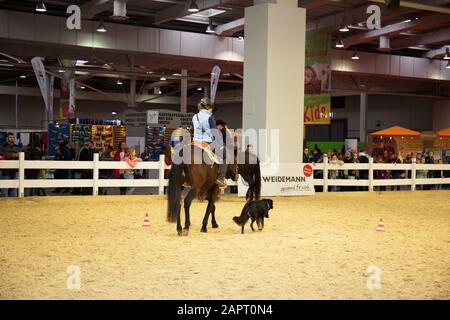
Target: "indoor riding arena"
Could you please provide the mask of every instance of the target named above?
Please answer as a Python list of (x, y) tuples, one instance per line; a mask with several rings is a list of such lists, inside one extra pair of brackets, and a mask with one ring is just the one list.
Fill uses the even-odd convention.
[[(364, 309), (382, 316), (387, 313), (376, 300), (409, 300), (400, 314), (415, 313), (416, 299), (430, 304), (450, 303), (450, 0), (0, 0), (0, 309), (10, 303), (13, 312), (30, 310), (36, 318), (35, 306), (19, 308), (16, 300), (53, 300), (43, 304), (58, 304), (57, 300), (69, 300), (67, 310), (80, 311), (81, 300), (137, 300), (152, 317), (160, 307), (166, 319), (198, 319), (226, 315), (271, 315), (284, 319), (303, 311), (310, 303), (314, 314), (335, 309), (319, 306), (311, 300), (352, 300), (348, 314), (358, 314), (353, 307), (362, 299)], [(237, 306), (225, 315), (214, 309), (223, 300), (221, 307)], [(114, 313), (121, 303), (101, 308)]]
[[(192, 225), (189, 237), (177, 237), (174, 226), (166, 222), (166, 197), (152, 196), (87, 198), (73, 197), (32, 198), (2, 200), (0, 211), (2, 219), (0, 249), (1, 254), (0, 291), (1, 299), (317, 299), (450, 299), (450, 223), (448, 217), (450, 191), (421, 191), (417, 192), (357, 193), (324, 193), (309, 197), (275, 197), (273, 209), (263, 231), (252, 232), (248, 225), (243, 235), (231, 218), (240, 213), (244, 199), (226, 196), (218, 202), (216, 212), (219, 229), (208, 228), (208, 233), (200, 233), (201, 221), (206, 204), (195, 201), (192, 207)], [(81, 285), (79, 290), (69, 290), (66, 283), (68, 278), (67, 267), (74, 265), (80, 268)], [(368, 290), (369, 266), (377, 266), (381, 271), (381, 288)], [(381, 217), (384, 221), (385, 232), (377, 232), (376, 228)], [(149, 215), (150, 227), (142, 227), (145, 214)]]

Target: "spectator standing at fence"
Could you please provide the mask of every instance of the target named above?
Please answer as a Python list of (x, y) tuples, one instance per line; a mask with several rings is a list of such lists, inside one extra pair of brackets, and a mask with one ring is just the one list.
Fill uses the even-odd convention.
[[(348, 177), (348, 179), (355, 180), (359, 179), (359, 170), (349, 170)], [(360, 163), (358, 153), (354, 152), (351, 156), (352, 156), (351, 163), (354, 164), (358, 164)], [(348, 190), (357, 191), (358, 189), (358, 187), (354, 186), (352, 186), (348, 188), (350, 189)]]
[[(343, 161), (339, 160), (336, 154), (334, 152), (329, 160), (329, 164), (332, 165), (343, 165), (344, 163)], [(336, 170), (332, 169), (334, 170), (329, 170), (329, 178), (332, 179), (337, 179), (339, 174), (339, 170)], [(339, 191), (339, 190), (338, 186), (332, 186), (330, 187), (332, 192)]]
[[(80, 150), (79, 157), (79, 161), (93, 161), (94, 155), (97, 151), (94, 146), (94, 142), (93, 141), (89, 141), (87, 145), (86, 145)], [(91, 179), (93, 178), (93, 174), (92, 170), (88, 169), (82, 169), (81, 172), (81, 179)], [(92, 193), (92, 188), (81, 188), (81, 194), (86, 195), (91, 195)]]
[[(37, 141), (32, 141), (30, 144), (28, 151), (26, 154), (27, 161), (28, 160), (38, 161), (41, 160), (42, 154), (42, 153), (39, 147), (39, 142)], [(40, 169), (28, 169), (26, 170), (25, 171), (25, 175), (27, 179), (30, 179), (35, 180), (39, 179), (40, 171)], [(42, 188), (31, 188), (30, 191), (30, 196), (39, 196)]]
[[(142, 162), (142, 159), (136, 156), (136, 148), (132, 147), (128, 149), (127, 155), (125, 158), (126, 163), (133, 168), (140, 162)], [(126, 169), (124, 173), (124, 179), (134, 179), (135, 170), (133, 169)], [(130, 188), (126, 188), (126, 195), (129, 195), (133, 193), (135, 189), (134, 187)]]
[[(125, 158), (127, 154), (127, 147), (124, 141), (120, 145), (119, 150), (117, 150), (114, 157), (114, 161), (125, 161)], [(117, 169), (115, 170), (114, 171), (114, 176), (117, 178), (124, 179), (124, 170), (121, 170)], [(120, 187), (120, 193), (121, 195), (125, 195), (127, 190), (127, 188), (125, 187)]]
[(151, 161), (151, 149), (150, 147), (146, 147), (143, 153), (142, 152), (140, 159), (141, 157), (142, 161)]
[[(112, 146), (108, 146), (104, 152), (100, 154), (100, 158), (99, 156), (100, 161), (114, 161), (114, 150)], [(114, 170), (110, 169), (103, 169), (99, 171), (99, 175), (100, 179), (110, 179), (114, 178)], [(106, 195), (107, 195), (107, 189), (103, 187), (99, 189), (99, 194)]]
[[(425, 159), (425, 163), (428, 164), (435, 164), (434, 155), (433, 151), (429, 151), (428, 154), (428, 155)], [(428, 170), (427, 177), (428, 178), (434, 178), (436, 173), (435, 172), (434, 170)], [(424, 190), (431, 190), (435, 188), (435, 186), (433, 185), (425, 185), (424, 188)]]
[[(417, 170), (416, 173), (416, 178), (419, 179), (425, 179), (427, 178), (428, 170)], [(422, 164), (426, 164), (425, 159), (426, 158), (422, 157), (418, 161), (417, 163)], [(416, 188), (418, 190), (424, 190), (424, 185), (417, 185)]]
[[(12, 132), (8, 132), (6, 136), (6, 142), (3, 146), (3, 152), (5, 160), (18, 160), (19, 156), (19, 152), (21, 151), (19, 146), (15, 144), (15, 137)], [(5, 169), (2, 171), (3, 179), (18, 179), (18, 169)], [(6, 196), (17, 197), (17, 189), (10, 188), (6, 190)]]
[[(359, 162), (363, 164), (368, 164), (369, 162), (369, 157), (365, 152), (363, 149), (358, 155)], [(359, 173), (359, 179), (364, 180), (368, 180), (369, 172), (368, 170), (360, 170)], [(368, 187), (364, 186), (360, 186), (359, 190), (364, 191), (368, 191)]]
[(309, 163), (311, 162), (311, 158), (309, 153), (309, 149), (306, 147), (305, 146), (303, 153), (303, 163)]
[[(374, 170), (374, 178), (377, 179), (387, 179), (388, 175), (388, 174), (386, 170)], [(375, 162), (378, 163), (386, 163), (383, 155), (378, 155), (376, 158)], [(386, 191), (386, 186), (380, 186), (379, 189), (379, 191)]]

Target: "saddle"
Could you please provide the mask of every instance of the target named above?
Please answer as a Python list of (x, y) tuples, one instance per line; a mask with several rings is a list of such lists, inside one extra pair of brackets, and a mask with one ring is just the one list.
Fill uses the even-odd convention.
[(213, 152), (209, 146), (209, 144), (205, 142), (197, 142), (193, 141), (191, 145), (194, 147), (197, 147), (203, 150), (207, 155), (211, 161), (213, 166), (214, 163), (218, 164), (221, 164), (221, 159)]

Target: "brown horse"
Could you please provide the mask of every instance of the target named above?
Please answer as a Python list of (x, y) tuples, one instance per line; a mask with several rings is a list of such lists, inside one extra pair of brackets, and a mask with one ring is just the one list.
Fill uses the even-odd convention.
[[(218, 228), (215, 216), (215, 203), (221, 190), (216, 183), (219, 167), (217, 163), (204, 161), (203, 152), (191, 152), (191, 155), (189, 164), (177, 164), (173, 163), (171, 169), (169, 176), (168, 197), (168, 207), (167, 220), (172, 223), (177, 222), (177, 232), (179, 236), (184, 235), (188, 236), (190, 224), (190, 207), (193, 200), (196, 196), (201, 201), (208, 199), (208, 204), (202, 225), (201, 232), (207, 232), (207, 224), (209, 219), (209, 215), (212, 214), (212, 228)], [(191, 187), (184, 199), (185, 219), (185, 225), (184, 230), (182, 229), (180, 213), (181, 209), (181, 197), (183, 184)], [(192, 151), (199, 147), (193, 146)], [(199, 155), (202, 158), (198, 159)]]
[[(207, 226), (210, 213), (212, 217), (212, 228), (219, 228), (215, 215), (215, 202), (219, 199), (220, 189), (216, 183), (216, 179), (218, 175), (219, 166), (207, 157), (203, 157), (203, 152), (192, 152), (198, 146), (192, 146), (188, 163), (177, 164), (173, 163), (169, 175), (167, 220), (172, 223), (177, 223), (177, 234), (187, 236), (189, 232), (190, 222), (190, 207), (192, 202), (196, 197), (201, 201), (208, 200), (208, 204), (202, 224), (201, 232), (207, 232)], [(237, 173), (240, 174), (249, 186), (246, 197), (247, 200), (260, 199), (261, 181), (259, 159), (253, 154), (247, 151), (244, 153), (240, 153), (233, 163), (228, 166), (226, 178), (237, 181)], [(184, 199), (185, 221), (184, 229), (182, 229), (181, 220), (181, 198), (183, 185), (187, 185), (191, 187)], [(239, 162), (245, 162), (242, 164), (236, 164)]]

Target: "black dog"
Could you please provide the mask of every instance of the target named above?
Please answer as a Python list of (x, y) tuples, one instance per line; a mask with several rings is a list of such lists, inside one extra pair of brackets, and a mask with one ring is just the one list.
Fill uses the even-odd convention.
[(233, 221), (242, 227), (242, 235), (244, 232), (244, 227), (250, 218), (252, 221), (250, 226), (253, 232), (254, 231), (253, 224), (256, 220), (260, 232), (264, 227), (264, 218), (269, 218), (269, 210), (273, 208), (273, 201), (270, 199), (263, 199), (261, 200), (256, 200), (247, 202), (242, 210), (241, 215), (233, 217)]

